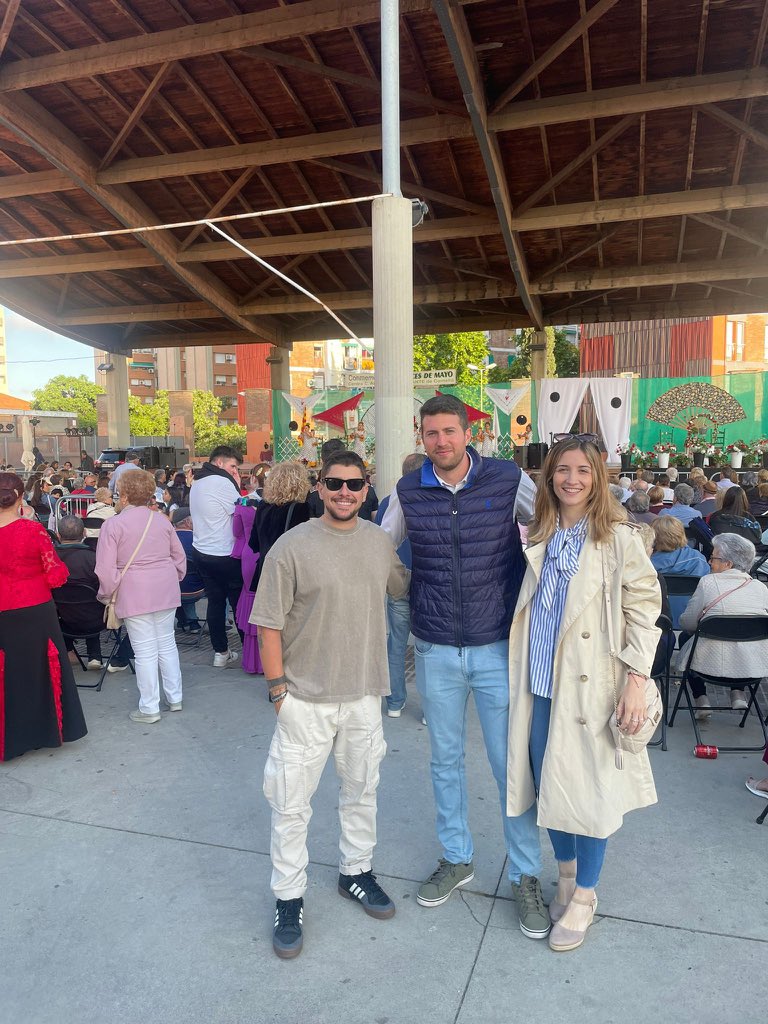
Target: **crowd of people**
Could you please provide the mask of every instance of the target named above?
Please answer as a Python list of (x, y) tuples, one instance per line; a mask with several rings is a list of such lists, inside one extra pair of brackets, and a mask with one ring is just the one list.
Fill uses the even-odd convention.
[[(646, 745), (657, 724), (655, 679), (672, 651), (658, 617), (673, 617), (665, 579), (677, 575), (696, 579), (680, 619), (682, 649), (705, 615), (768, 615), (768, 588), (750, 575), (768, 506), (768, 473), (739, 482), (726, 470), (714, 484), (701, 473), (679, 483), (675, 474), (610, 477), (593, 435), (567, 435), (550, 449), (536, 483), (513, 462), (484, 457), (472, 446), (465, 405), (450, 396), (438, 396), (421, 406), (422, 451), (405, 458), (401, 478), (380, 506), (364, 460), (338, 440), (325, 443), (317, 479), (299, 462), (262, 462), (243, 475), (238, 451), (218, 446), (202, 466), (147, 472), (131, 457), (111, 474), (97, 475), (93, 466), (44, 466), (27, 479), (0, 472), (0, 619), (0, 761), (83, 737), (86, 729), (73, 672), (85, 644), (85, 670), (104, 670), (103, 626), (124, 627), (106, 670), (135, 669), (139, 701), (129, 720), (147, 726), (162, 722), (161, 698), (170, 712), (182, 712), (184, 694), (176, 631), (201, 632), (196, 602), (204, 598), (213, 670), (225, 670), (241, 658), (229, 641), (235, 629), (241, 637), (243, 671), (264, 676), (277, 719), (264, 771), (263, 791), (272, 811), (273, 950), (281, 959), (302, 951), (311, 801), (331, 751), (339, 777), (340, 857), (338, 892), (376, 919), (391, 919), (397, 908), (373, 873), (379, 767), (386, 752), (381, 713), (400, 719), (408, 698), (404, 661), (408, 639), (413, 635), (416, 685), (431, 747), (431, 773), (440, 857), (417, 891), (418, 905), (436, 909), (475, 877), (465, 761), (466, 713), (472, 694), (488, 760), (498, 791), (510, 889), (523, 934), (561, 952), (580, 948), (596, 913), (598, 884), (610, 837), (622, 826), (624, 814), (657, 801)], [(745, 685), (761, 677), (768, 650), (733, 653), (708, 640), (698, 646), (689, 677), (699, 715), (709, 711), (702, 666), (731, 686), (732, 708), (746, 710)], [(554, 899), (546, 904), (542, 895), (539, 826), (547, 829), (560, 874)], [(768, 798), (768, 780), (748, 779), (750, 791)], [(58, 490), (70, 496), (65, 515), (57, 514)], [(342, 606), (347, 629), (336, 628)]]

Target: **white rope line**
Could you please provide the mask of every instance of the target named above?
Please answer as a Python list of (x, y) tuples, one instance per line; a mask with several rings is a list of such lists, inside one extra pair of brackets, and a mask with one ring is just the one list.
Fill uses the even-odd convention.
[(241, 251), (252, 258), (265, 268), (305, 295), (324, 309), (345, 331), (345, 336), (361, 342), (356, 334), (338, 315), (319, 298), (300, 284), (271, 264), (253, 252), (239, 241), (229, 235), (215, 223), (211, 221), (203, 221), (206, 225)]
[(388, 193), (380, 194), (273, 209), (177, 222), (100, 231), (6, 240), (0, 240), (0, 247), (108, 237), (157, 231), (196, 227), (202, 225), (212, 226), (217, 223), (233, 222), (242, 220), (294, 213), (367, 202), (390, 195)]

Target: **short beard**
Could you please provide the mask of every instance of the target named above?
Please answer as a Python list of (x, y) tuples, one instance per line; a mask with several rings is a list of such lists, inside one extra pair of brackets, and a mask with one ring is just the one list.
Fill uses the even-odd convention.
[(334, 520), (342, 522), (347, 522), (354, 518), (359, 514), (360, 508), (358, 507), (353, 510), (349, 515), (340, 515), (330, 504), (324, 506), (326, 513)]
[(455, 462), (451, 464), (440, 464), (437, 460), (438, 456), (433, 457), (429, 456), (431, 461), (441, 469), (448, 472), (451, 472), (460, 466), (466, 454), (466, 447), (459, 455)]

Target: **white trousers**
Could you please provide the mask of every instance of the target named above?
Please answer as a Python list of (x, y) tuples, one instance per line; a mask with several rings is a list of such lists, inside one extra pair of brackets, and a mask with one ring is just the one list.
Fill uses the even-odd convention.
[(289, 694), (282, 703), (265, 767), (263, 791), (272, 809), (271, 856), (273, 866), (271, 885), (276, 898), (285, 900), (303, 897), (307, 887), (307, 832), (312, 813), (311, 800), (317, 788), (325, 765), (332, 749), (340, 782), (339, 815), (341, 829), (340, 848), (340, 871), (347, 875), (370, 870), (376, 839), (377, 790), (380, 764), (386, 751), (382, 727), (380, 697), (366, 696), (359, 700), (334, 704), (313, 703), (297, 699)]
[(136, 679), (139, 691), (139, 711), (148, 714), (156, 714), (159, 710), (160, 690), (159, 685), (161, 673), (164, 694), (169, 703), (182, 702), (182, 680), (179, 656), (174, 633), (175, 608), (128, 617), (124, 620), (135, 656)]

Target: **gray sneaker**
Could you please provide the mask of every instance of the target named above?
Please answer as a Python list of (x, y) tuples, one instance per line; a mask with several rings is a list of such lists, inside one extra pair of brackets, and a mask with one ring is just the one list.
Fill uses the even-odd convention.
[(465, 864), (453, 864), (441, 858), (437, 868), (432, 874), (419, 888), (417, 894), (417, 902), (421, 905), (427, 907), (436, 907), (447, 901), (454, 890), (471, 882), (474, 877), (474, 871), (472, 862)]
[(511, 882), (512, 896), (517, 904), (520, 928), (524, 935), (532, 939), (545, 939), (549, 933), (551, 925), (548, 909), (544, 903), (540, 884), (538, 878), (528, 875), (522, 875), (520, 883)]

